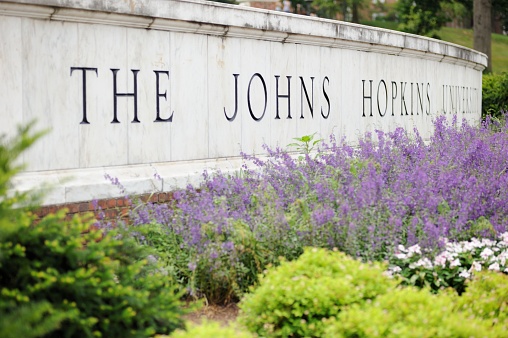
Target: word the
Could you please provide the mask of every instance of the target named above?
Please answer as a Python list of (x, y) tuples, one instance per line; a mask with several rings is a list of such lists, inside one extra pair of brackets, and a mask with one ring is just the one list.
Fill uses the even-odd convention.
[[(126, 92), (119, 92), (117, 86), (117, 74), (120, 69), (110, 69), (112, 73), (113, 81), (112, 96), (113, 94), (113, 118), (111, 123), (120, 123), (117, 112), (117, 102), (119, 98), (126, 97), (132, 97), (134, 100), (134, 117), (131, 123), (140, 123), (138, 116), (138, 95), (137, 76), (140, 69), (131, 69), (133, 76), (133, 92), (128, 93)], [(90, 67), (70, 67), (70, 75), (72, 76), (74, 71), (80, 71), (82, 78), (82, 120), (79, 124), (90, 124), (87, 117), (87, 72), (93, 72), (98, 78), (98, 69)], [(170, 116), (166, 118), (161, 118), (160, 99), (163, 98), (167, 101), (167, 89), (162, 94), (160, 91), (160, 74), (166, 75), (169, 80), (169, 71), (159, 70), (153, 70), (155, 77), (155, 84), (156, 88), (155, 92), (156, 110), (156, 114), (154, 122), (172, 122), (174, 113), (173, 111)]]

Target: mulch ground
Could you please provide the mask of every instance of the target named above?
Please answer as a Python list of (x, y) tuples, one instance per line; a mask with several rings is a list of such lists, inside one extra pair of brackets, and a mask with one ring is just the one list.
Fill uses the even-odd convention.
[(234, 302), (224, 306), (212, 305), (206, 305), (202, 306), (199, 310), (192, 312), (184, 316), (184, 319), (191, 322), (196, 324), (200, 324), (204, 320), (217, 322), (224, 326), (226, 326), (235, 321), (238, 316), (239, 310), (238, 306)]

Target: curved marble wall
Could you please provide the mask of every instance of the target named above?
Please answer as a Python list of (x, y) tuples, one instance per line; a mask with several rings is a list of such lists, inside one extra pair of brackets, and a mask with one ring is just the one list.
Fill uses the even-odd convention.
[(424, 136), (429, 136), (433, 120), (437, 115), (456, 116), (474, 122), (479, 121), (481, 112), (481, 74), (487, 62), (486, 55), (457, 45), (398, 32), (341, 22), (197, 0), (68, 1), (64, 0), (11, 0), (0, 4), (0, 117), (0, 133), (14, 134), (16, 125), (36, 120), (36, 128), (52, 130), (22, 158), (28, 169), (16, 180), (16, 190), (32, 189), (44, 181), (54, 187), (44, 203), (57, 204), (116, 196), (119, 192), (104, 179), (104, 173), (118, 177), (131, 193), (144, 193), (153, 189), (168, 190), (196, 181), (204, 167), (220, 167), (230, 170), (238, 169), (240, 152), (263, 153), (262, 144), (285, 146), (295, 137), (315, 133), (325, 137), (331, 134), (353, 140), (366, 131), (417, 127)]

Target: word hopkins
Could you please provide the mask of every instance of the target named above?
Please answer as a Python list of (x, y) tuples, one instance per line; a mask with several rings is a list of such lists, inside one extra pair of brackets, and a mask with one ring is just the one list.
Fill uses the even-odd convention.
[[(430, 91), (430, 83), (406, 82), (386, 81), (382, 78), (377, 85), (377, 90), (373, 89), (373, 80), (362, 80), (363, 94), (363, 108), (362, 117), (368, 116), (373, 117), (373, 112), (376, 110), (379, 116), (383, 117), (388, 113), (392, 113), (388, 115), (394, 116), (400, 108), (400, 116), (427, 114), (425, 115), (430, 115), (431, 108)], [(372, 108), (375, 101), (377, 109)]]

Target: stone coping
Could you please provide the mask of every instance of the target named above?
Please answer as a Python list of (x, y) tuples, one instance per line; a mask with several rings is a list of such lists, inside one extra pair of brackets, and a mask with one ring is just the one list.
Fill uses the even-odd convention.
[[(204, 171), (211, 173), (219, 171), (225, 174), (237, 175), (245, 163), (243, 159), (239, 158), (221, 158), (213, 160), (201, 160), (157, 163), (122, 166), (80, 169), (27, 172), (20, 173), (13, 178), (12, 182), (15, 190), (21, 193), (35, 191), (45, 192), (42, 205), (53, 205), (105, 199), (118, 198), (147, 194), (169, 192), (184, 188), (189, 185), (198, 186), (203, 180)], [(118, 180), (123, 187), (124, 191), (118, 186), (113, 184), (107, 176)]]
[(0, 15), (10, 15), (50, 20), (101, 24), (159, 30), (206, 34), (217, 36), (238, 37), (301, 44), (315, 45), (397, 55), (405, 55), (465, 66), (483, 71), (487, 64), (487, 55), (462, 46), (430, 38), (384, 29), (338, 21), (254, 8), (199, 0), (130, 0), (126, 1), (112, 0), (2, 0), (0, 4)]

